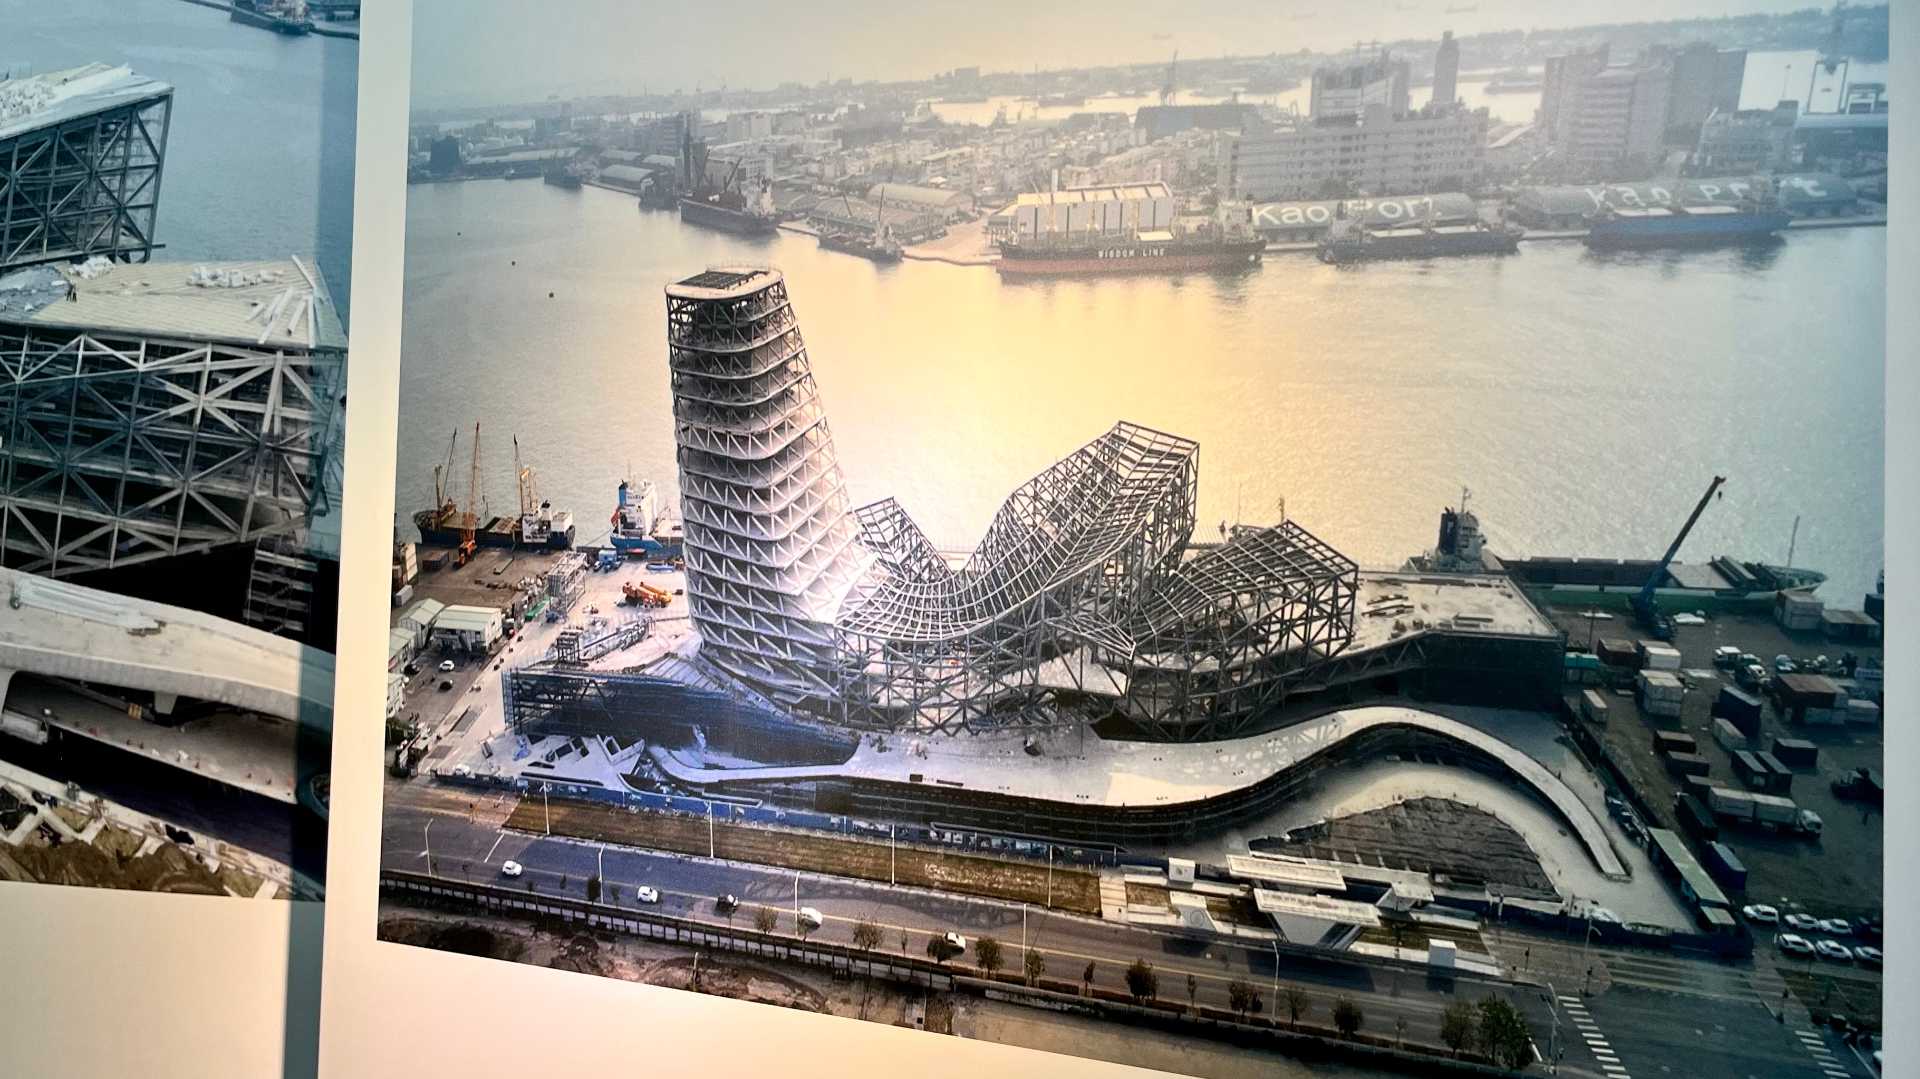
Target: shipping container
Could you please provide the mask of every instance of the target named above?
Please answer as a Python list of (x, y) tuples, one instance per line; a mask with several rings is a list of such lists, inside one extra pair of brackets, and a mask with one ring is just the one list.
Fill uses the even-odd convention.
[(1716, 817), (1732, 820), (1747, 821), (1753, 820), (1756, 814), (1753, 794), (1730, 788), (1713, 788), (1708, 795), (1708, 803)]
[(1729, 847), (1719, 842), (1707, 842), (1703, 849), (1701, 861), (1712, 877), (1725, 889), (1736, 892), (1744, 892), (1747, 876), (1746, 867)]
[(1607, 723), (1609, 708), (1608, 702), (1599, 691), (1592, 689), (1583, 691), (1581, 699), (1582, 714), (1588, 721), (1603, 725)]
[(1721, 748), (1730, 752), (1746, 748), (1748, 740), (1746, 734), (1725, 718), (1718, 718), (1713, 721), (1712, 728), (1713, 739)]
[(1608, 666), (1631, 669), (1636, 669), (1639, 665), (1639, 657), (1633, 642), (1619, 639), (1607, 639), (1603, 638), (1595, 643), (1595, 653), (1601, 661)]
[(1750, 717), (1757, 720), (1762, 713), (1763, 703), (1759, 697), (1733, 686), (1723, 686), (1716, 698), (1712, 711), (1713, 716), (1734, 720), (1738, 727), (1742, 718)]
[(1792, 799), (1773, 795), (1758, 794), (1753, 797), (1755, 812), (1755, 820), (1760, 823), (1782, 826), (1793, 826), (1798, 816), (1799, 807)]
[(1667, 770), (1675, 776), (1704, 775), (1710, 771), (1710, 763), (1706, 758), (1690, 753), (1672, 753), (1666, 757)]
[(1790, 793), (1793, 777), (1793, 773), (1787, 766), (1771, 753), (1765, 751), (1754, 754), (1760, 765), (1768, 771), (1770, 779), (1767, 789), (1769, 793), (1782, 794)]
[(1697, 743), (1692, 736), (1680, 732), (1661, 730), (1655, 730), (1652, 735), (1652, 747), (1655, 752), (1664, 754), (1679, 753), (1695, 753), (1698, 748)]
[(1710, 842), (1718, 837), (1718, 825), (1712, 813), (1708, 810), (1692, 795), (1680, 795), (1676, 805), (1676, 815), (1682, 828), (1702, 842)]
[(1878, 705), (1869, 700), (1857, 699), (1847, 701), (1845, 712), (1847, 722), (1868, 725), (1878, 725), (1881, 718), (1881, 711)]
[(1777, 737), (1772, 740), (1769, 751), (1784, 764), (1796, 769), (1808, 769), (1817, 767), (1819, 750), (1814, 743), (1800, 739), (1790, 739)]
[(1680, 669), (1682, 660), (1681, 654), (1677, 649), (1654, 642), (1640, 641), (1635, 647), (1643, 670), (1674, 671)]

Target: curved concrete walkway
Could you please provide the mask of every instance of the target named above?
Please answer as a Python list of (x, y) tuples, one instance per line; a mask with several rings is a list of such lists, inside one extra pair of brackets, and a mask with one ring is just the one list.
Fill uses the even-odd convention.
[(334, 656), (245, 625), (193, 611), (0, 568), (0, 704), (15, 671), (156, 693), (161, 711), (171, 710), (170, 698), (185, 697), (331, 730)]
[(1364, 731), (1383, 728), (1410, 728), (1466, 746), (1494, 759), (1546, 801), (1575, 834), (1601, 874), (1620, 880), (1631, 875), (1607, 838), (1602, 822), (1564, 781), (1525, 752), (1491, 734), (1463, 722), (1410, 707), (1369, 706), (1328, 713), (1262, 736), (1207, 743), (1177, 744), (1113, 741), (1082, 733), (1056, 731), (1041, 738), (1038, 756), (1027, 753), (1025, 731), (938, 738), (892, 737), (885, 752), (865, 740), (851, 758), (840, 765), (714, 769), (694, 768), (664, 752), (651, 753), (662, 772), (690, 786), (748, 782), (860, 779), (984, 790), (1009, 796), (1115, 807), (1167, 807), (1219, 797), (1305, 765)]

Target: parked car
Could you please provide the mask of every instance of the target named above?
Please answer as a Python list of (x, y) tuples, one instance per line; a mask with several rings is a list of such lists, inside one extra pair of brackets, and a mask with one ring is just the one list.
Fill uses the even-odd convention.
[(1805, 955), (1809, 956), (1815, 954), (1815, 946), (1805, 938), (1797, 934), (1791, 933), (1782, 933), (1775, 936), (1775, 943), (1782, 951), (1795, 955)]
[(1820, 921), (1804, 914), (1796, 913), (1788, 913), (1781, 918), (1785, 925), (1796, 931), (1803, 932), (1820, 931)]
[(946, 943), (956, 955), (964, 953), (967, 947), (967, 941), (964, 936), (956, 932), (948, 932), (943, 936)]
[(503, 876), (510, 878), (518, 878), (523, 874), (524, 870), (523, 866), (515, 861), (510, 860), (503, 862), (501, 868), (501, 872)]
[(1757, 904), (1759, 905), (1748, 905), (1742, 909), (1743, 916), (1749, 921), (1762, 924), (1774, 924), (1779, 922), (1780, 915), (1777, 909), (1769, 905)]
[(1836, 936), (1850, 936), (1854, 932), (1850, 923), (1844, 919), (1834, 918), (1819, 921), (1819, 931)]
[(456, 670), (456, 665), (452, 659), (442, 660), (438, 667), (439, 670), (444, 673)]
[(1782, 674), (1789, 673), (1793, 673), (1796, 669), (1794, 662), (1790, 657), (1784, 654), (1778, 654), (1774, 659), (1774, 667), (1777, 672)]
[(655, 888), (648, 886), (640, 886), (635, 889), (635, 898), (637, 902), (644, 904), (656, 904), (660, 902), (660, 894)]
[(443, 678), (439, 683), (437, 687), (439, 691), (448, 691), (452, 690), (453, 686), (452, 680)]
[(1839, 962), (1852, 962), (1854, 957), (1851, 949), (1835, 941), (1824, 938), (1816, 942), (1816, 949), (1821, 957), (1827, 959)]
[(823, 925), (824, 919), (820, 911), (811, 907), (800, 907), (796, 916), (798, 924), (809, 929), (818, 929)]
[(421, 669), (418, 663), (408, 662), (403, 667), (402, 673), (409, 678), (418, 675)]
[(1883, 953), (1877, 948), (1863, 945), (1853, 948), (1854, 957), (1861, 965), (1876, 969), (1882, 968), (1884, 958)]

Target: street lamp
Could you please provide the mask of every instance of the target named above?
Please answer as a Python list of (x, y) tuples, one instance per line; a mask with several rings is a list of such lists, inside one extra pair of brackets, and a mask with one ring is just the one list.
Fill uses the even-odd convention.
[(544, 834), (551, 836), (550, 806), (548, 796), (551, 784), (543, 782), (541, 786), (541, 791), (543, 799), (543, 812), (545, 821), (544, 828)]
[(716, 858), (715, 825), (713, 803), (707, 802), (707, 813), (709, 825), (709, 855), (710, 859)]
[(1275, 970), (1273, 974), (1272, 997), (1271, 1005), (1276, 1023), (1279, 1004), (1278, 975), (1280, 964), (1278, 949), (1278, 935), (1276, 935), (1271, 942), (1273, 953)]
[(433, 867), (430, 844), (430, 828), (435, 819), (429, 819), (423, 830), (424, 851), (427, 867), (427, 876), (433, 876)]

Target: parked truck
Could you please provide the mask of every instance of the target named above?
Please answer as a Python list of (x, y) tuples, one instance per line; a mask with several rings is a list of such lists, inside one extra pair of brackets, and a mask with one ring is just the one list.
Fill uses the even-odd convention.
[(1833, 793), (1837, 798), (1862, 801), (1876, 806), (1884, 804), (1884, 787), (1880, 776), (1874, 769), (1862, 767), (1842, 777), (1834, 780), (1831, 785)]
[(1789, 832), (1816, 837), (1822, 831), (1823, 823), (1820, 817), (1811, 811), (1801, 809), (1791, 798), (1775, 795), (1756, 794), (1752, 796), (1755, 808), (1755, 822), (1782, 832)]

